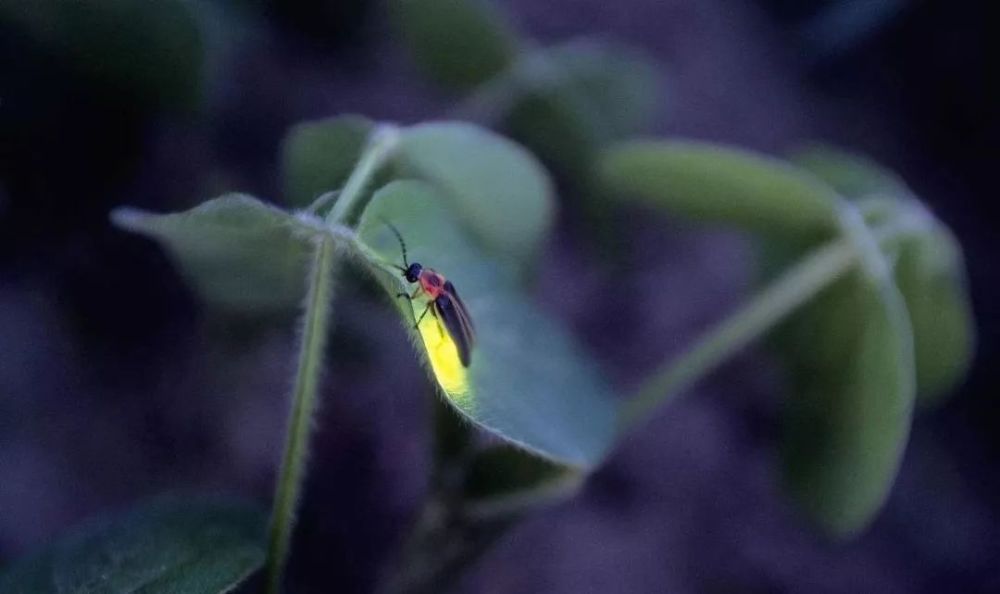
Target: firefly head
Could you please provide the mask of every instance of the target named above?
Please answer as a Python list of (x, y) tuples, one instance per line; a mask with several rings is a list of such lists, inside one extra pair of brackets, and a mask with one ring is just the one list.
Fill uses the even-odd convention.
[(420, 276), (423, 269), (422, 265), (415, 262), (410, 264), (407, 268), (403, 270), (403, 277), (410, 283), (414, 283), (418, 281)]

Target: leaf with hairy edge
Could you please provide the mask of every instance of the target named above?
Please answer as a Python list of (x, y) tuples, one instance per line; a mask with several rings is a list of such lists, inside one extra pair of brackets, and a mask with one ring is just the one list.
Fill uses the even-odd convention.
[(314, 232), (292, 215), (249, 196), (233, 194), (210, 200), (188, 211), (174, 214), (156, 214), (130, 208), (115, 209), (112, 214), (112, 221), (121, 228), (147, 236), (159, 242), (166, 248), (181, 270), (207, 301), (232, 311), (247, 314), (293, 310), (301, 303), (305, 290), (305, 278), (311, 250), (309, 234)]
[(553, 222), (555, 208), (551, 182), (542, 166), (522, 147), (498, 135), (473, 125), (455, 122), (435, 122), (415, 126), (401, 130), (397, 156), (404, 169), (439, 186), (463, 224), (490, 255), (520, 263), (531, 261), (536, 255)]
[(373, 122), (361, 116), (346, 115), (306, 122), (294, 126), (285, 137), (282, 148), (282, 158), (285, 193), (285, 198), (290, 206), (300, 208), (307, 207), (322, 194), (341, 189), (354, 168), (374, 126)]
[[(596, 369), (596, 364), (584, 354), (563, 328), (516, 290), (516, 284), (507, 269), (481, 255), (460, 229), (449, 208), (449, 203), (433, 185), (417, 181), (398, 181), (379, 190), (363, 215), (359, 230), (368, 253), (363, 257), (400, 311), (411, 336), (449, 403), (468, 419), (513, 444), (550, 459), (579, 467), (591, 467), (601, 461), (615, 436), (615, 404), (607, 384)], [(434, 269), (451, 280), (471, 314), (476, 338), (469, 368), (460, 363), (454, 342), (432, 313), (424, 317), (418, 332), (412, 327), (428, 303), (420, 296), (411, 302), (395, 295), (412, 289), (393, 266), (402, 264), (401, 248), (385, 221), (398, 227), (406, 242), (410, 260)]]
[(599, 169), (610, 193), (623, 199), (628, 198), (701, 222), (730, 225), (765, 234), (801, 237), (835, 231), (837, 200), (835, 192), (808, 173), (778, 159), (749, 151), (693, 141), (627, 141), (604, 152)]
[(230, 591), (263, 565), (265, 554), (266, 513), (254, 506), (218, 498), (183, 498), (163, 497), (139, 506), (120, 516), (93, 520), (79, 527), (44, 551), (0, 570), (0, 592), (12, 594), (85, 594), (99, 592), (142, 592), (146, 594), (218, 594)]

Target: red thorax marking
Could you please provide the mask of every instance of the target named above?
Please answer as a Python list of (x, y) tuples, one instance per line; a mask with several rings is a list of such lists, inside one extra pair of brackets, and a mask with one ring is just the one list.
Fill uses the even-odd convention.
[(424, 268), (421, 272), (418, 281), (423, 292), (432, 300), (436, 299), (444, 292), (443, 288), (445, 281), (443, 276), (430, 269)]

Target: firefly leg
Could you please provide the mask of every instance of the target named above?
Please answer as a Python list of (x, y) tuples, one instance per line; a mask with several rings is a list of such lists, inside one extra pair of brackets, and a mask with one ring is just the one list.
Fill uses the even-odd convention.
[(404, 297), (411, 301), (419, 295), (422, 290), (422, 288), (418, 286), (415, 290), (412, 295), (404, 292), (398, 293), (396, 294), (396, 298)]
[(419, 330), (419, 326), (421, 322), (431, 308), (433, 304), (434, 303), (428, 303), (421, 315), (415, 324), (415, 329)]

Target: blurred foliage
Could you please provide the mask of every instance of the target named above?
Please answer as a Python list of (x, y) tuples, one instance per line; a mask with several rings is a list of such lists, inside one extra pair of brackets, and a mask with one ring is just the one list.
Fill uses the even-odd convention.
[(836, 206), (834, 193), (811, 176), (783, 161), (748, 151), (699, 142), (650, 140), (621, 143), (606, 152), (601, 163), (601, 171), (610, 194), (625, 200), (634, 199), (696, 221), (729, 224), (758, 233), (801, 238), (828, 231), (836, 226)]
[(390, 0), (390, 6), (393, 16), (414, 59), (427, 75), (441, 84), (460, 90), (468, 90), (503, 72), (516, 58), (519, 42), (504, 15), (489, 0)]
[(0, 4), (0, 29), (21, 37), (30, 45), (105, 88), (131, 97), (134, 101), (154, 107), (189, 110), (195, 108), (201, 100), (203, 77), (204, 46), (199, 26), (188, 3), (181, 0), (159, 0), (153, 3), (134, 0), (103, 0), (99, 2), (82, 2), (75, 0), (6, 0)]
[(13, 594), (68, 594), (138, 592), (153, 594), (218, 594), (229, 591), (262, 565), (264, 558), (266, 513), (245, 503), (217, 498), (172, 496), (160, 498), (138, 506), (121, 515), (91, 520), (57, 541), (48, 548), (0, 572), (0, 591)]
[(285, 200), (290, 207), (306, 208), (325, 192), (341, 188), (352, 171), (372, 129), (373, 123), (368, 119), (358, 116), (338, 116), (322, 120), (303, 122), (293, 127), (286, 135), (282, 148), (282, 170), (284, 178)]
[(907, 185), (893, 173), (863, 157), (846, 153), (830, 147), (817, 145), (796, 151), (794, 161), (828, 183), (844, 196), (856, 201), (868, 211), (869, 218), (910, 218), (927, 228), (925, 232), (903, 241), (894, 252), (896, 281), (905, 301), (913, 328), (918, 394), (921, 404), (938, 404), (964, 377), (971, 363), (974, 347), (974, 322), (966, 286), (964, 261), (960, 245), (948, 229), (916, 199)]
[(458, 113), (473, 120), (490, 122), (505, 129), (582, 189), (582, 197), (594, 199), (591, 174), (598, 149), (605, 143), (643, 130), (650, 122), (661, 102), (658, 69), (639, 50), (619, 43), (583, 38), (546, 48), (514, 32), (505, 16), (495, 5), (482, 0), (392, 0), (397, 27), (415, 63), (426, 75), (468, 95), (462, 100)]
[(785, 468), (790, 488), (807, 513), (831, 534), (848, 537), (864, 528), (879, 509), (892, 485), (909, 431), (912, 404), (918, 383), (922, 394), (941, 395), (963, 376), (971, 351), (972, 322), (961, 276), (961, 260), (949, 234), (892, 174), (857, 157), (818, 147), (801, 154), (795, 163), (740, 150), (690, 142), (650, 141), (623, 143), (605, 152), (600, 169), (610, 195), (631, 199), (703, 222), (731, 225), (754, 233), (771, 270), (781, 270), (821, 244), (846, 240), (858, 255), (857, 269), (836, 281), (805, 307), (791, 315), (772, 338), (790, 372), (794, 392), (787, 398)]

